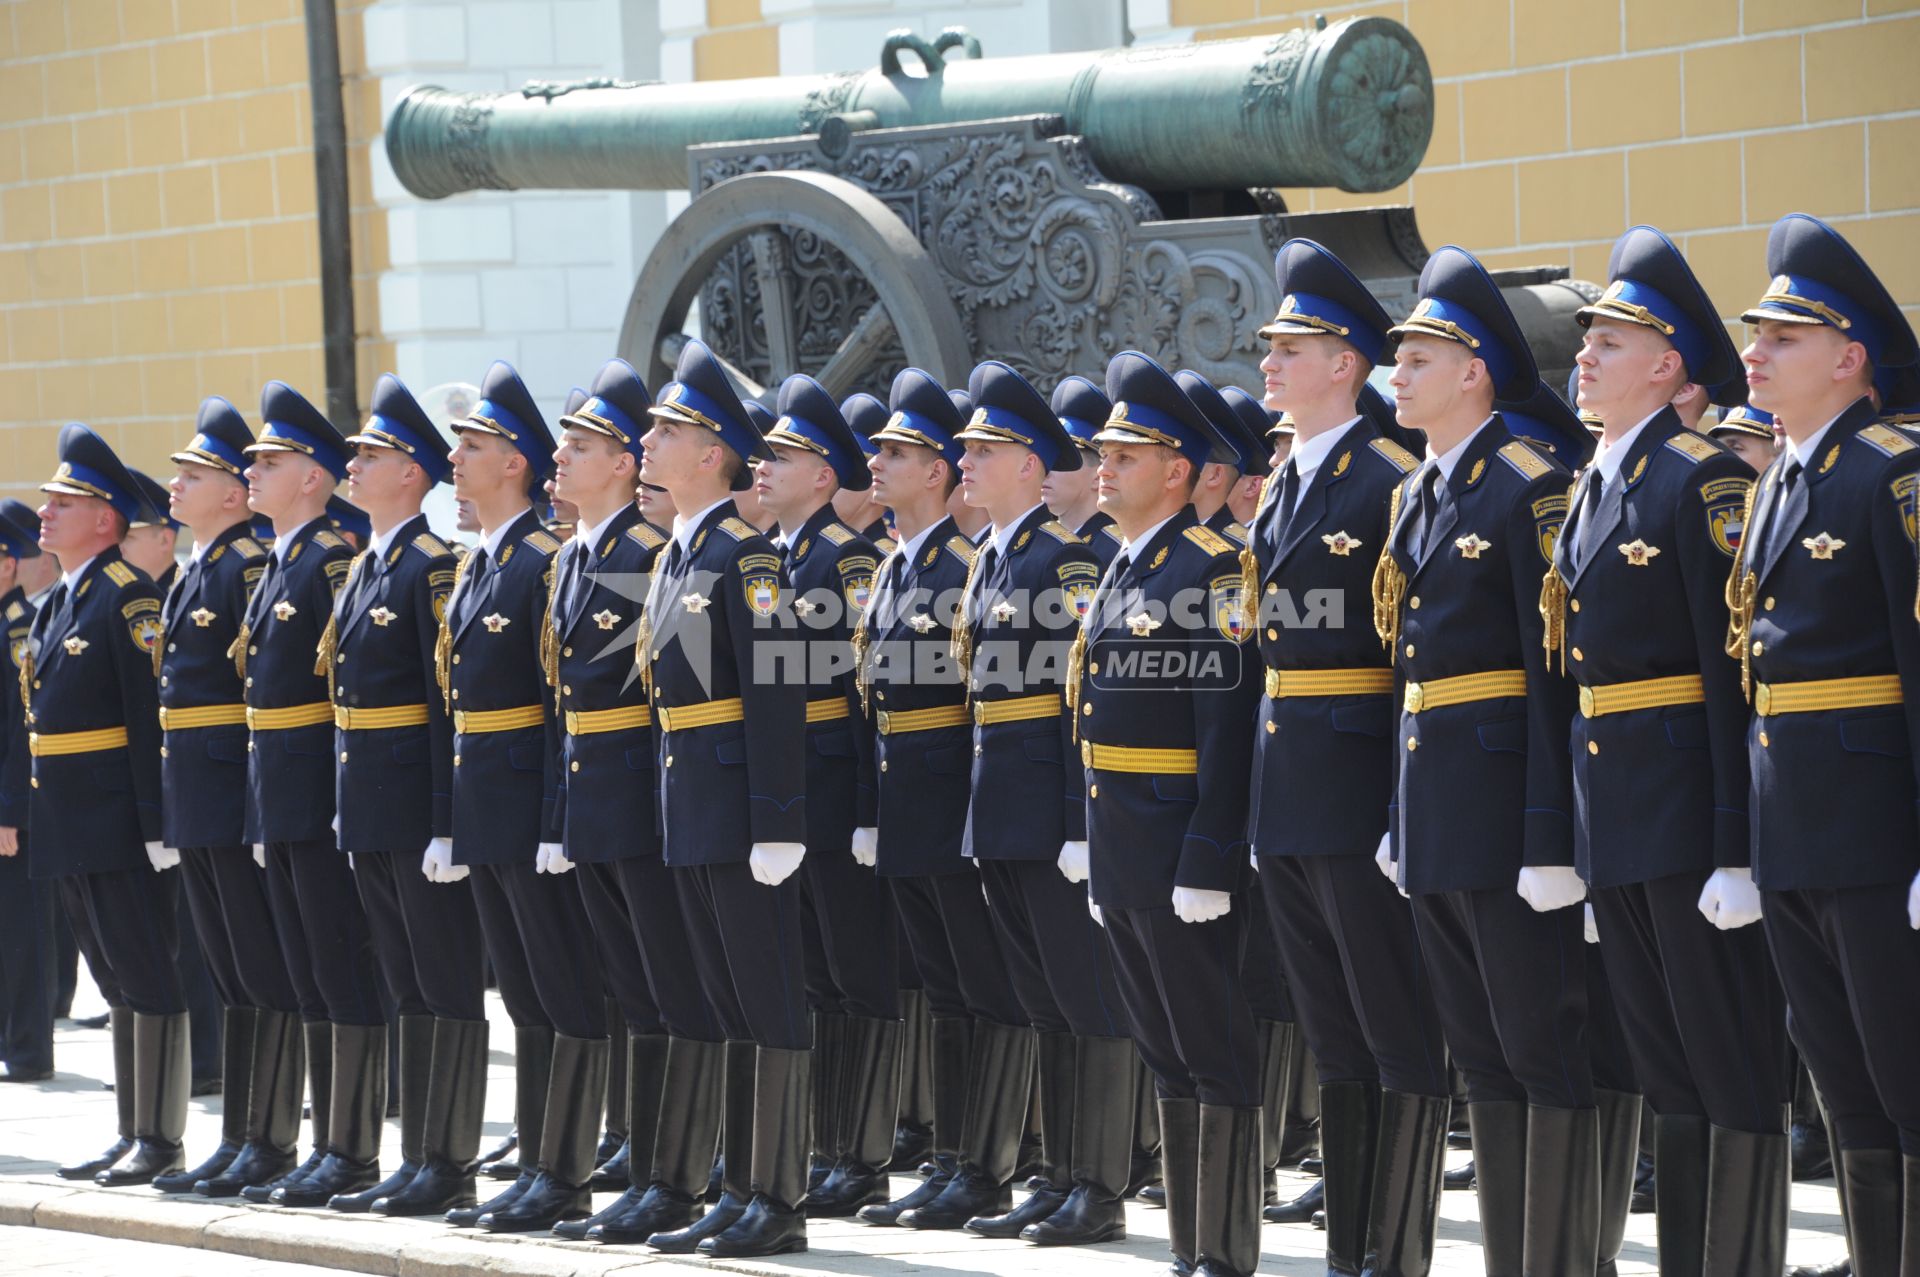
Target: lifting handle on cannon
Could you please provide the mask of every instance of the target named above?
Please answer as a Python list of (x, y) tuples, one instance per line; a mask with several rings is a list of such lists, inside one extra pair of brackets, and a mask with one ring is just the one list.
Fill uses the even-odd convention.
[(888, 77), (905, 75), (899, 56), (902, 49), (909, 49), (917, 55), (928, 78), (939, 76), (945, 70), (945, 53), (958, 46), (968, 60), (982, 58), (981, 42), (963, 27), (947, 27), (931, 42), (907, 28), (896, 29), (885, 36), (880, 57), (880, 71)]

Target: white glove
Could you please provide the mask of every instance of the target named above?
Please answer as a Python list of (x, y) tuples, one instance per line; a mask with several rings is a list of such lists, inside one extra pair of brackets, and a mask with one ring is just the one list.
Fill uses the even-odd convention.
[(1229, 892), (1207, 889), (1188, 888), (1176, 886), (1172, 894), (1172, 904), (1177, 917), (1183, 922), (1190, 923), (1207, 922), (1227, 915), (1231, 908), (1231, 896)]
[(1593, 905), (1589, 902), (1584, 905), (1584, 940), (1590, 944), (1598, 944), (1600, 939)]
[(1103, 930), (1105, 926), (1102, 908), (1093, 900), (1090, 890), (1087, 897), (1087, 908), (1090, 916)]
[(447, 884), (464, 880), (470, 873), (470, 866), (454, 864), (452, 858), (452, 846), (450, 838), (438, 837), (431, 840), (423, 856), (421, 873), (431, 882), (438, 884)]
[(172, 868), (180, 864), (181, 857), (178, 849), (164, 847), (160, 841), (145, 842), (145, 852), (153, 868), (157, 872)]
[(1078, 883), (1087, 881), (1090, 873), (1088, 841), (1074, 841), (1070, 840), (1063, 843), (1056, 862), (1059, 870), (1069, 882)]
[(1744, 927), (1760, 920), (1762, 913), (1760, 893), (1753, 883), (1750, 868), (1722, 868), (1714, 871), (1704, 885), (1698, 903), (1698, 908), (1705, 918), (1717, 928), (1724, 931)]
[(537, 846), (536, 857), (536, 872), (557, 875), (571, 871), (575, 864), (564, 855), (561, 843), (542, 843)]
[(1392, 855), (1391, 832), (1383, 833), (1374, 858), (1377, 866), (1388, 881), (1398, 885), (1397, 865)]
[(765, 885), (776, 886), (783, 882), (796, 871), (805, 855), (805, 845), (797, 842), (763, 842), (753, 844), (749, 859), (750, 867), (755, 880)]
[(1566, 907), (1579, 902), (1585, 898), (1587, 891), (1586, 885), (1573, 866), (1543, 866), (1539, 867), (1524, 867), (1520, 870), (1517, 885), (1518, 894), (1537, 912), (1546, 912)]
[(1910, 927), (1915, 930), (1920, 930), (1920, 874), (1918, 874), (1910, 887), (1908, 899), (1908, 912)]
[(877, 864), (877, 827), (858, 827), (853, 830), (852, 841), (852, 855), (858, 864), (871, 868)]
[(266, 867), (266, 857), (264, 844), (257, 843), (252, 845), (252, 853), (253, 859), (257, 866), (263, 869)]

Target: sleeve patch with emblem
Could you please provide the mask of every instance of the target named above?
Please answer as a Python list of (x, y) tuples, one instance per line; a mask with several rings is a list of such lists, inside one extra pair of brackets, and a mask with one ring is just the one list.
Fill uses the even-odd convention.
[(877, 569), (877, 560), (867, 554), (847, 555), (837, 563), (843, 596), (853, 615), (857, 616), (864, 612), (870, 599), (874, 579)]
[(1920, 475), (1909, 474), (1895, 481), (1890, 485), (1904, 532), (1910, 543), (1920, 543), (1920, 530), (1917, 526), (1917, 502), (1920, 498)]
[(1215, 577), (1209, 584), (1209, 612), (1215, 631), (1223, 637), (1235, 643), (1244, 643), (1251, 637), (1252, 631), (1245, 605), (1246, 600), (1244, 578), (1240, 572), (1235, 572)]
[(1552, 563), (1557, 542), (1569, 506), (1569, 493), (1559, 493), (1534, 500), (1531, 509), (1535, 521), (1539, 548), (1544, 561), (1548, 564)]
[(136, 647), (150, 655), (157, 650), (163, 637), (164, 625), (160, 615), (161, 606), (158, 600), (150, 598), (140, 598), (129, 601), (120, 610), (127, 623), (130, 636)]
[(1738, 549), (1744, 529), (1742, 521), (1748, 492), (1752, 485), (1750, 480), (1736, 476), (1717, 479), (1701, 485), (1700, 494), (1711, 540), (1722, 553), (1731, 559)]

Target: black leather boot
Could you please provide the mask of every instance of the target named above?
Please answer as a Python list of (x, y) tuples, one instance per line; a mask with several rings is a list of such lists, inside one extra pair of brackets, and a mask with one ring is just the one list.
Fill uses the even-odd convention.
[(488, 1023), (436, 1018), (433, 1022), (433, 1039), (422, 1136), (423, 1166), (405, 1186), (372, 1202), (371, 1212), (396, 1218), (446, 1214), (450, 1211), (471, 1208), (475, 1200), (475, 1172), (487, 1085)]
[(1308, 1050), (1304, 1034), (1295, 1032), (1289, 1045), (1287, 1117), (1281, 1140), (1281, 1164), (1298, 1165), (1302, 1173), (1319, 1174), (1318, 1167), (1310, 1164), (1318, 1160), (1319, 1083), (1316, 1063)]
[(917, 1229), (957, 1229), (974, 1217), (1005, 1213), (1011, 1205), (1010, 1181), (1016, 1166), (1034, 1068), (1035, 1035), (1029, 1026), (979, 1021), (975, 1025), (967, 1099), (967, 1112), (957, 1171), (934, 1201), (901, 1213), (898, 1223)]
[(929, 1048), (933, 1113), (931, 1148), (937, 1171), (901, 1198), (863, 1206), (856, 1215), (863, 1222), (876, 1225), (895, 1225), (902, 1214), (930, 1204), (944, 1192), (957, 1172), (969, 1091), (969, 1073), (976, 1022), (968, 1017), (934, 1017), (929, 1024)]
[(239, 1154), (221, 1174), (196, 1182), (192, 1191), (199, 1195), (220, 1198), (237, 1196), (245, 1186), (274, 1182), (289, 1173), (296, 1162), (299, 1116), (305, 1077), (305, 1059), (299, 1019), (292, 1013), (262, 1009), (256, 1014), (251, 1051), (251, 1076), (246, 1117), (246, 1139)]
[(446, 1212), (446, 1222), (457, 1227), (474, 1227), (482, 1215), (507, 1208), (533, 1187), (544, 1151), (545, 1124), (556, 1033), (548, 1026), (515, 1027), (515, 1103), (517, 1142), (516, 1164), (521, 1168), (516, 1178), (501, 1192), (480, 1204), (457, 1207)]
[(1903, 1158), (1904, 1182), (1902, 1273), (1920, 1274), (1920, 1158), (1909, 1156)]
[(847, 1134), (844, 1110), (845, 1068), (849, 1017), (839, 1010), (812, 1012), (813, 1057), (811, 1069), (812, 1152), (808, 1177), (809, 1192), (820, 1187), (846, 1152)]
[(1660, 1271), (1667, 1277), (1701, 1277), (1704, 1272), (1710, 1148), (1710, 1125), (1704, 1117), (1669, 1114), (1655, 1119), (1656, 1201), (1656, 1235)]
[(1315, 1215), (1325, 1209), (1325, 1179), (1317, 1179), (1305, 1190), (1293, 1199), (1274, 1206), (1263, 1207), (1262, 1216), (1266, 1222), (1288, 1224), (1310, 1223)]
[(133, 1151), (135, 1139), (135, 1097), (133, 1079), (135, 1070), (134, 1013), (127, 1008), (109, 1008), (108, 1019), (111, 1037), (115, 1100), (117, 1115), (117, 1138), (102, 1153), (92, 1158), (59, 1167), (55, 1173), (66, 1180), (94, 1180), (97, 1175), (115, 1165)]
[(825, 1181), (808, 1195), (806, 1206), (809, 1217), (841, 1217), (851, 1215), (864, 1206), (886, 1202), (887, 1182), (883, 1167), (890, 1158), (896, 1130), (901, 1066), (902, 1022), (854, 1016), (848, 1017), (841, 1102), (847, 1125), (845, 1152)]
[(354, 1193), (337, 1195), (328, 1202), (330, 1209), (348, 1213), (368, 1212), (376, 1201), (399, 1194), (425, 1166), (425, 1132), (433, 1063), (434, 1018), (429, 1015), (398, 1016), (399, 1059), (397, 1072), (401, 1129), (401, 1163), (392, 1174), (370, 1188)]
[(1527, 1143), (1528, 1107), (1523, 1101), (1474, 1102), (1468, 1106), (1486, 1277), (1522, 1277), (1527, 1201)]
[(1865, 1277), (1900, 1273), (1904, 1220), (1904, 1169), (1899, 1151), (1890, 1149), (1841, 1149), (1839, 1170), (1845, 1181), (1846, 1215), (1849, 1249), (1855, 1271)]
[[(1063, 1205), (1019, 1234), (1024, 1240), (1041, 1245), (1089, 1245), (1126, 1238), (1123, 1195), (1134, 1149), (1132, 1076), (1135, 1054), (1131, 1039), (1119, 1037), (1080, 1037), (1075, 1039), (1074, 1115), (1069, 1179), (1073, 1187)], [(1050, 1090), (1043, 1102), (1043, 1116), (1054, 1101)]]
[[(1128, 1198), (1138, 1197), (1150, 1205), (1164, 1207), (1164, 1194), (1160, 1189), (1160, 1133), (1158, 1105), (1153, 1076), (1135, 1050), (1133, 1068), (1133, 1144), (1130, 1153), (1128, 1180), (1123, 1195)], [(1146, 1196), (1150, 1189), (1153, 1197)]]
[(133, 1077), (117, 1080), (116, 1086), (130, 1086), (134, 1094), (135, 1149), (128, 1158), (96, 1174), (94, 1183), (106, 1188), (150, 1184), (155, 1177), (183, 1167), (183, 1140), (191, 1076), (189, 1017), (183, 1012), (169, 1015), (133, 1014), (133, 1032), (135, 1049)]
[(1711, 1128), (1704, 1270), (1708, 1277), (1736, 1277), (1751, 1273), (1775, 1274), (1784, 1271), (1791, 1176), (1791, 1151), (1787, 1135), (1743, 1132), (1715, 1126)]
[(591, 1186), (595, 1191), (623, 1191), (629, 1186), (631, 1157), (629, 1120), (626, 1105), (628, 1051), (626, 1046), (630, 1033), (627, 1022), (617, 1000), (609, 995), (604, 1002), (610, 1048), (605, 1101), (605, 1128), (596, 1151)]
[(1204, 1277), (1251, 1277), (1259, 1263), (1262, 1162), (1260, 1109), (1201, 1104), (1199, 1108), (1198, 1172), (1195, 1214), (1196, 1273)]
[(1043, 1221), (1063, 1206), (1072, 1187), (1071, 1177), (1076, 1111), (1076, 1037), (1067, 1033), (1040, 1033), (1036, 1040), (1037, 1070), (1035, 1080), (1041, 1131), (1038, 1187), (1033, 1187), (1019, 1204), (1004, 1214), (976, 1217), (965, 1222), (966, 1230), (982, 1237), (1001, 1239), (1019, 1238), (1027, 1228)]
[(327, 1157), (306, 1177), (275, 1189), (268, 1200), (277, 1205), (302, 1208), (324, 1206), (336, 1196), (358, 1193), (379, 1181), (379, 1145), (384, 1123), (388, 1074), (388, 1038), (386, 1025), (333, 1025), (333, 1062)]
[(647, 1239), (647, 1245), (666, 1253), (693, 1254), (701, 1242), (728, 1229), (744, 1215), (753, 1197), (752, 1182), (753, 1127), (758, 1046), (750, 1040), (728, 1040), (724, 1046), (724, 1084), (721, 1096), (720, 1144), (724, 1166), (722, 1198), (697, 1219), (677, 1230), (657, 1232)]
[(1196, 1099), (1158, 1099), (1157, 1107), (1161, 1131), (1161, 1160), (1170, 1248), (1173, 1258), (1169, 1271), (1176, 1277), (1186, 1277), (1196, 1271), (1198, 1260), (1197, 1223), (1197, 1194), (1200, 1152), (1199, 1117), (1200, 1107)]
[(933, 1026), (924, 990), (902, 989), (899, 996), (902, 1019), (901, 1076), (899, 1110), (892, 1152), (885, 1170), (901, 1172), (913, 1171), (923, 1160), (935, 1154), (934, 1128), (936, 1117), (935, 1083), (933, 1061)]
[(1833, 1150), (1820, 1112), (1817, 1093), (1804, 1062), (1796, 1064), (1789, 1136), (1793, 1182), (1823, 1179), (1834, 1173)]
[[(727, 1050), (725, 1044), (672, 1037), (667, 1046), (646, 1188), (636, 1200), (623, 1199), (589, 1226), (585, 1235), (591, 1240), (611, 1244), (639, 1244), (658, 1234), (686, 1228), (696, 1217), (697, 1202), (707, 1180), (720, 1130)], [(630, 1065), (630, 1080), (642, 1064), (637, 1057)]]
[(255, 1007), (224, 1007), (222, 1038), (222, 1139), (216, 1150), (201, 1164), (186, 1170), (156, 1176), (152, 1182), (157, 1190), (168, 1193), (189, 1193), (200, 1180), (211, 1180), (225, 1170), (239, 1154), (246, 1141), (251, 1094), (254, 1039), (258, 1017)]
[(650, 1185), (653, 1151), (657, 1136), (670, 1039), (664, 1034), (630, 1034), (616, 1043), (615, 1056), (623, 1056), (627, 1062), (620, 1069), (625, 1091), (619, 1106), (624, 1118), (626, 1148), (640, 1150), (636, 1156), (630, 1152), (625, 1164), (625, 1183), (621, 1196), (612, 1204), (586, 1219), (562, 1220), (553, 1226), (554, 1235), (573, 1240), (586, 1240), (594, 1227), (626, 1217), (639, 1205)]
[(808, 1120), (811, 1097), (811, 1051), (760, 1047), (757, 1051), (752, 1147), (751, 1202), (739, 1218), (724, 1230), (699, 1242), (697, 1252), (710, 1258), (742, 1258), (801, 1252), (807, 1249), (806, 1213), (804, 1209), (809, 1155)]
[(1354, 1277), (1361, 1272), (1366, 1253), (1376, 1150), (1379, 1132), (1381, 1092), (1372, 1082), (1341, 1082), (1320, 1085), (1320, 1140), (1325, 1171), (1322, 1181), (1323, 1191), (1328, 1273)]
[(1528, 1121), (1523, 1269), (1528, 1274), (1592, 1272), (1597, 1266), (1600, 1204), (1598, 1118), (1595, 1110), (1530, 1106)]
[(1638, 1160), (1640, 1123), (1643, 1097), (1638, 1093), (1596, 1089), (1600, 1159), (1600, 1205), (1596, 1277), (1616, 1277), (1618, 1257), (1624, 1242)]
[(306, 1021), (301, 1026), (305, 1049), (311, 1150), (306, 1160), (278, 1179), (241, 1188), (238, 1193), (243, 1199), (262, 1204), (269, 1202), (274, 1191), (309, 1176), (320, 1164), (327, 1154), (330, 1109), (332, 1094), (332, 1023), (325, 1021)]
[[(1452, 1104), (1450, 1098), (1415, 1095), (1383, 1089), (1368, 1212), (1365, 1259), (1360, 1270), (1366, 1277), (1427, 1277), (1435, 1255), (1442, 1173)], [(1329, 1142), (1328, 1111), (1323, 1104), (1322, 1132), (1323, 1146)]]
[(1288, 1107), (1292, 1084), (1293, 1046), (1298, 1027), (1294, 1023), (1256, 1019), (1255, 1028), (1259, 1049), (1263, 1163), (1263, 1206), (1280, 1206), (1277, 1175), (1281, 1163)]
[(533, 1184), (511, 1204), (483, 1213), (477, 1221), (480, 1228), (492, 1232), (547, 1231), (563, 1220), (586, 1218), (591, 1212), (591, 1180), (599, 1139), (611, 1043), (607, 1038), (585, 1039), (556, 1033), (542, 1138), (540, 1168)]

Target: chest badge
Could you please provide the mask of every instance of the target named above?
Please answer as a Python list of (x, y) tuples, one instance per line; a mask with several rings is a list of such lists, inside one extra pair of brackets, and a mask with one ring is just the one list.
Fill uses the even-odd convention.
[(63, 646), (69, 655), (78, 656), (91, 644), (79, 635), (69, 637), (63, 641)]
[(923, 634), (929, 632), (936, 624), (935, 619), (930, 615), (922, 613), (913, 616), (907, 619), (907, 624), (917, 632)]
[(272, 609), (274, 616), (281, 621), (288, 621), (296, 615), (298, 609), (291, 601), (283, 599), (275, 604)]
[(497, 634), (501, 633), (510, 622), (510, 618), (496, 612), (481, 618), (482, 622), (490, 633)]
[(216, 617), (216, 613), (204, 607), (193, 610), (189, 615), (197, 628), (208, 628)]
[(1454, 544), (1464, 559), (1478, 560), (1483, 552), (1491, 547), (1492, 543), (1475, 534), (1470, 533), (1455, 540)]
[(1828, 561), (1832, 560), (1836, 552), (1845, 547), (1848, 542), (1834, 537), (1824, 531), (1815, 536), (1802, 539), (1802, 545), (1809, 550), (1814, 560)]
[(801, 597), (794, 600), (793, 607), (796, 614), (803, 617), (820, 610), (820, 605), (808, 599)]
[(1662, 552), (1658, 547), (1649, 545), (1637, 538), (1631, 542), (1619, 545), (1617, 548), (1625, 557), (1630, 566), (1641, 567), (1648, 566), (1651, 560)]
[(712, 603), (710, 599), (697, 592), (693, 592), (682, 596), (680, 601), (689, 613), (699, 615)]
[(1001, 600), (993, 605), (991, 611), (994, 618), (999, 621), (1004, 622), (1012, 620), (1016, 613), (1017, 609), (1015, 605), (1005, 600)]
[(1125, 618), (1125, 622), (1134, 636), (1141, 637), (1146, 637), (1165, 623), (1144, 611)]
[(368, 615), (378, 627), (386, 627), (396, 618), (397, 614), (384, 606), (377, 606), (369, 611)]
[(613, 612), (609, 609), (604, 609), (591, 617), (602, 631), (612, 631), (622, 618), (620, 615)]
[(1321, 540), (1335, 556), (1348, 557), (1352, 550), (1361, 547), (1364, 543), (1343, 530), (1321, 536)]

